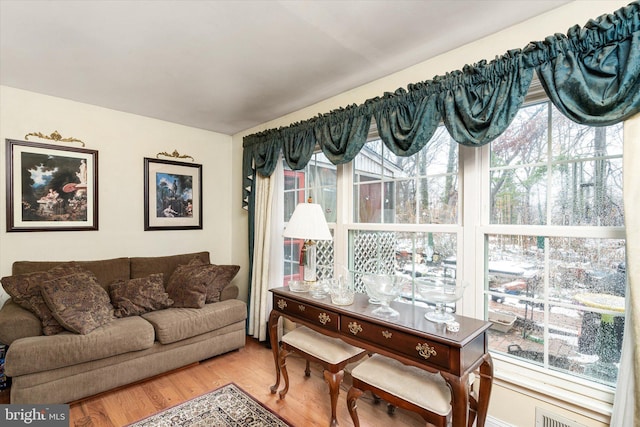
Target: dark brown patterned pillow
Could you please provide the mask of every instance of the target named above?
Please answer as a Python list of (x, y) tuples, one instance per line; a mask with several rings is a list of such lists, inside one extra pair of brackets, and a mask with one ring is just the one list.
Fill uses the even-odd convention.
[(127, 280), (118, 280), (110, 284), (109, 291), (112, 303), (115, 309), (114, 313), (116, 317), (124, 317), (144, 314), (148, 312), (167, 308), (171, 306), (173, 302), (165, 290), (163, 282), (163, 273), (157, 273), (146, 277)]
[(205, 264), (199, 258), (195, 258), (185, 265), (180, 265), (175, 269), (170, 278), (166, 289), (169, 296), (174, 302), (173, 307), (202, 308), (206, 302), (207, 292), (207, 285), (214, 279), (214, 273), (210, 268), (206, 269), (211, 264)]
[(65, 330), (54, 317), (42, 296), (40, 290), (40, 285), (55, 278), (77, 273), (84, 270), (76, 264), (72, 262), (59, 265), (47, 271), (29, 273), (18, 275), (4, 277), (0, 280), (6, 292), (11, 296), (13, 301), (22, 307), (32, 312), (41, 320), (43, 333), (45, 335), (54, 335)]
[(87, 334), (97, 328), (113, 320), (114, 316), (114, 310), (106, 290), (99, 285), (94, 274), (85, 270), (78, 273), (49, 280), (41, 285), (41, 292), (44, 300), (58, 322), (68, 330), (80, 334)]
[(233, 279), (237, 274), (240, 268), (238, 265), (211, 265), (214, 275), (213, 280), (207, 284), (207, 290), (206, 303), (220, 302), (221, 292)]

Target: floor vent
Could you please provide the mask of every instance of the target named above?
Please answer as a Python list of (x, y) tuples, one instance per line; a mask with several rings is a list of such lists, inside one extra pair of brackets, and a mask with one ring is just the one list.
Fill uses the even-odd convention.
[(586, 427), (585, 425), (569, 419), (567, 418), (538, 407), (536, 407), (536, 427)]

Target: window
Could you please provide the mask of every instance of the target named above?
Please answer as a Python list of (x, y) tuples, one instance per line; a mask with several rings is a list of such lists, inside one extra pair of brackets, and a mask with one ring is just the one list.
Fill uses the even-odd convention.
[(444, 127), (440, 127), (425, 148), (411, 157), (397, 157), (377, 138), (372, 138), (355, 158), (353, 164), (353, 224), (348, 232), (349, 266), (355, 273), (356, 289), (361, 292), (365, 292), (364, 286), (358, 278), (361, 273), (376, 272), (401, 275), (409, 280), (402, 293), (402, 301), (425, 304), (420, 294), (420, 288), (415, 286), (412, 278), (429, 276), (434, 277), (455, 276), (457, 245), (461, 228), (458, 223), (458, 144), (452, 140)]
[[(298, 203), (305, 203), (310, 197), (313, 202), (321, 205), (325, 213), (326, 218), (331, 227), (336, 221), (336, 187), (337, 175), (336, 166), (331, 164), (322, 153), (317, 153), (302, 171), (292, 171), (284, 161), (284, 219), (285, 223), (290, 219)], [(302, 266), (300, 262), (300, 254), (304, 241), (300, 239), (284, 238), (284, 285), (290, 280), (302, 280)], [(333, 249), (334, 243), (330, 241), (318, 241), (316, 250), (318, 279), (332, 278), (334, 260)]]
[[(611, 396), (616, 382), (624, 321), (625, 263), (625, 239), (622, 206), (622, 125), (599, 128), (577, 125), (558, 113), (548, 101), (526, 104), (503, 135), (483, 148), (463, 148), (453, 141), (444, 127), (439, 128), (424, 149), (410, 157), (396, 157), (374, 133), (354, 161), (336, 168), (318, 153), (303, 172), (285, 171), (290, 180), (285, 191), (290, 193), (284, 219), (290, 216), (296, 203), (310, 195), (323, 206), (335, 240), (324, 251), (324, 277), (329, 277), (334, 264), (347, 266), (354, 274), (357, 292), (366, 292), (358, 274), (375, 271), (404, 276), (408, 282), (398, 300), (409, 304), (428, 305), (415, 278), (461, 278), (473, 284), (461, 301), (449, 305), (447, 309), (493, 321), (488, 343), (495, 359), (536, 372), (537, 376), (590, 388), (596, 388)], [(289, 242), (290, 275), (298, 271), (294, 242)]]
[(622, 126), (590, 127), (576, 124), (557, 112), (549, 102), (523, 107), (509, 129), (491, 144), (489, 175), (490, 226), (484, 234), (486, 250), (486, 303), (488, 318), (499, 323), (502, 327), (490, 330), (490, 348), (493, 352), (524, 360), (550, 370), (568, 374), (615, 387), (624, 325), (624, 303), (626, 272), (622, 201)]

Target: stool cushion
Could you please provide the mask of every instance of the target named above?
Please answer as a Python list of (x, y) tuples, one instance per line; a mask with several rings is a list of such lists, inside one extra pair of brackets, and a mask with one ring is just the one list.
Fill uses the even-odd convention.
[(339, 339), (326, 336), (302, 325), (292, 331), (287, 333), (282, 337), (282, 341), (287, 344), (330, 364), (337, 364), (358, 355), (366, 350), (348, 344)]
[(361, 381), (439, 415), (446, 416), (451, 410), (451, 393), (445, 381), (441, 375), (423, 370), (416, 367), (404, 365), (400, 361), (376, 354), (367, 359), (354, 368), (351, 375)]

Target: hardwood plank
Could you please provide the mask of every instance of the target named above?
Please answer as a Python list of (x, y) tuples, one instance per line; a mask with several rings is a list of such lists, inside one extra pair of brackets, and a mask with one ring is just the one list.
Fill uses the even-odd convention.
[[(70, 407), (70, 427), (119, 427), (144, 418), (166, 408), (173, 406), (232, 382), (237, 385), (294, 426), (328, 427), (330, 415), (329, 390), (322, 376), (321, 367), (312, 365), (310, 378), (304, 376), (305, 361), (294, 355), (286, 359), (290, 378), (290, 390), (282, 401), (277, 394), (271, 394), (269, 390), (276, 380), (271, 350), (252, 338), (247, 337), (246, 346), (242, 349), (212, 358), (182, 369), (72, 403)], [(374, 404), (371, 395), (367, 393), (357, 402), (361, 426), (373, 426), (424, 427), (425, 423), (420, 417), (412, 413), (398, 409), (393, 416), (388, 416), (386, 404)], [(340, 390), (337, 416), (341, 426), (353, 426), (346, 405), (346, 395), (351, 381), (347, 374)]]

